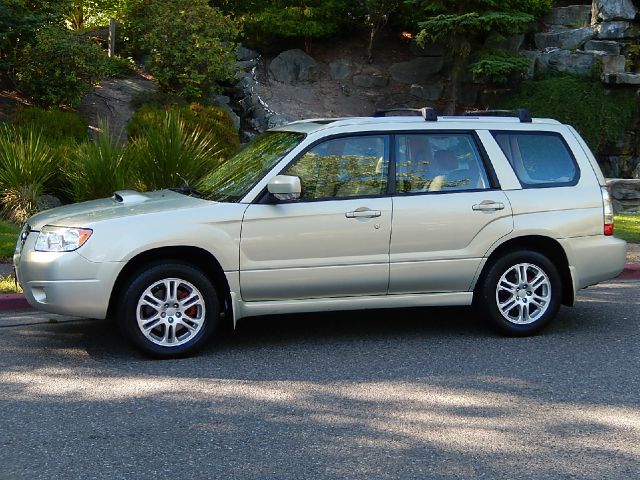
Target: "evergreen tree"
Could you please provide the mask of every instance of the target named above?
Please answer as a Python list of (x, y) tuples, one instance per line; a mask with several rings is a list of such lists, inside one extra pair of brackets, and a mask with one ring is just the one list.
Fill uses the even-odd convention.
[[(459, 80), (470, 59), (472, 53), (481, 49), (486, 39), (492, 36), (508, 36), (524, 32), (534, 20), (548, 11), (552, 5), (552, 0), (409, 0), (410, 3), (422, 8), (427, 18), (419, 24), (421, 30), (417, 37), (418, 43), (422, 45), (427, 41), (439, 43), (445, 46), (452, 61), (452, 68), (448, 104), (446, 114), (454, 114), (457, 104)], [(522, 67), (522, 62), (503, 55), (499, 60), (501, 72), (508, 71), (510, 62), (515, 70)], [(492, 54), (483, 56), (484, 73), (489, 73), (486, 68), (491, 66)]]

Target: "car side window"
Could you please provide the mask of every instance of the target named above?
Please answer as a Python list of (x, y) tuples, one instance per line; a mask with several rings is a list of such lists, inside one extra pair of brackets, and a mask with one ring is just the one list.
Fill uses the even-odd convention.
[(492, 134), (510, 163), (523, 187), (560, 186), (574, 185), (579, 177), (579, 171), (575, 159), (560, 134), (553, 132), (510, 132), (494, 131)]
[(387, 136), (373, 135), (334, 138), (315, 146), (305, 153), (292, 165), (285, 170), (282, 174), (297, 176), (301, 179), (302, 190), (301, 199), (312, 200), (364, 196), (372, 196), (385, 194), (387, 189), (388, 161), (389, 140)]
[(426, 134), (409, 134), (396, 136), (396, 192), (400, 194), (409, 193), (490, 189), (490, 184), (478, 148), (472, 135), (461, 133), (447, 134), (430, 133)]

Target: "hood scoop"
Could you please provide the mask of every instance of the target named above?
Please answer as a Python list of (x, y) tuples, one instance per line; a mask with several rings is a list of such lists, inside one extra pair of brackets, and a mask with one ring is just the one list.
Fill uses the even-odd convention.
[(134, 190), (123, 190), (114, 192), (114, 196), (112, 198), (117, 202), (126, 205), (136, 204), (145, 202), (149, 200), (148, 196), (142, 193), (138, 192)]

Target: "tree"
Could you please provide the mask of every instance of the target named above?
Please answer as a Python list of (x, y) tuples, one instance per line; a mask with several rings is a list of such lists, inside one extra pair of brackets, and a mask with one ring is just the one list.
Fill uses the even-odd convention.
[(283, 38), (304, 38), (305, 51), (309, 52), (311, 47), (311, 40), (318, 38), (323, 38), (335, 34), (346, 19), (350, 6), (350, 2), (343, 0), (276, 0), (254, 13), (248, 12), (244, 19), (246, 28), (249, 32), (253, 31), (258, 36), (271, 36)]
[(190, 98), (200, 98), (206, 96), (217, 89), (219, 83), (231, 79), (235, 74), (235, 40), (239, 32), (234, 23), (216, 8), (209, 6), (206, 0), (175, 0), (171, 2), (156, 0), (150, 5), (148, 19), (149, 29), (142, 41), (150, 49), (149, 69), (156, 77), (162, 89)]
[[(491, 35), (508, 36), (524, 32), (535, 19), (548, 11), (552, 5), (552, 0), (408, 0), (413, 4), (424, 9), (425, 14), (432, 16), (419, 23), (421, 30), (417, 37), (418, 44), (424, 45), (427, 40), (439, 43), (445, 46), (452, 61), (449, 101), (446, 114), (454, 114), (457, 103), (459, 80), (473, 52), (481, 48), (485, 40)], [(505, 56), (501, 60), (502, 68), (508, 66), (509, 58)], [(492, 60), (485, 57), (484, 67), (487, 68), (487, 60)]]
[(400, 0), (363, 0), (363, 6), (365, 17), (365, 22), (369, 28), (369, 39), (367, 51), (367, 58), (370, 63), (373, 61), (373, 48), (376, 37), (389, 20), (389, 16), (400, 6)]

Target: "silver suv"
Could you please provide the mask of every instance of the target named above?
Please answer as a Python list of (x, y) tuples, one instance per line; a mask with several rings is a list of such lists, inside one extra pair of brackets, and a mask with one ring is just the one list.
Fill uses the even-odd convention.
[(14, 258), (17, 276), (32, 307), (52, 312), (95, 318), (114, 317), (133, 344), (145, 353), (158, 357), (185, 355), (202, 346), (222, 323), (254, 315), (376, 308), (457, 305), (474, 305), (504, 334), (520, 336), (538, 332), (556, 316), (561, 304), (572, 306), (577, 290), (618, 275), (625, 263), (625, 242), (613, 237), (613, 215), (603, 176), (588, 146), (573, 128), (548, 119), (531, 119), (525, 110), (512, 117), (437, 117), (431, 109), (421, 109), (422, 116), (386, 116), (301, 121), (267, 132), (204, 179), (197, 190), (186, 188), (151, 192), (119, 191), (111, 198), (60, 207), (33, 216), (22, 231)]

